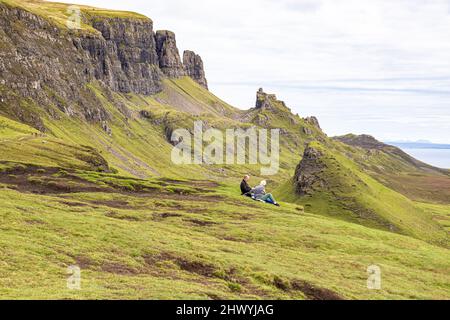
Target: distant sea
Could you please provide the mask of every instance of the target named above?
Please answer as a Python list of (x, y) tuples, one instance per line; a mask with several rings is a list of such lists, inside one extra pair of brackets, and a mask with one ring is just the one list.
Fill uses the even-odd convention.
[(388, 144), (396, 146), (400, 148), (405, 152), (417, 159), (422, 161), (428, 164), (441, 168), (450, 169), (450, 145), (443, 144), (421, 143), (413, 143), (391, 142), (385, 142)]

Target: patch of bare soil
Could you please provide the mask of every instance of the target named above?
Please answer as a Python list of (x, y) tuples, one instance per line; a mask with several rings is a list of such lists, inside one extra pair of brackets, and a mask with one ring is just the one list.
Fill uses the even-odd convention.
[(170, 212), (168, 213), (158, 213), (153, 215), (153, 220), (156, 221), (161, 221), (165, 219), (179, 217), (183, 216), (180, 214), (174, 213), (170, 213)]
[(105, 216), (119, 220), (130, 221), (136, 222), (142, 220), (138, 217), (127, 215), (120, 215), (118, 212), (112, 211), (105, 213)]
[[(97, 192), (114, 193), (139, 197), (150, 197), (163, 200), (173, 200), (199, 202), (212, 202), (212, 203), (224, 201), (224, 197), (218, 196), (205, 195), (205, 193), (212, 192), (219, 185), (211, 181), (201, 181), (197, 180), (186, 182), (176, 182), (184, 185), (188, 184), (191, 187), (197, 188), (199, 193), (185, 193), (181, 188), (179, 192), (169, 192), (163, 189), (148, 189), (137, 191), (122, 190), (113, 186), (101, 186), (89, 181), (85, 180), (66, 170), (62, 175), (56, 175), (62, 172), (60, 168), (39, 167), (19, 165), (5, 172), (0, 173), (0, 183), (5, 185), (11, 189), (26, 193), (59, 195), (57, 194), (88, 192), (93, 193)], [(131, 209), (130, 205), (124, 201), (93, 201), (88, 204), (68, 201), (61, 202), (66, 205), (77, 207), (86, 206), (90, 204), (97, 205), (102, 205), (114, 208), (127, 209)], [(196, 209), (188, 208), (186, 212), (198, 213), (207, 212), (207, 209), (195, 208)], [(168, 182), (173, 180), (166, 179)]]
[(170, 261), (176, 264), (181, 270), (206, 277), (213, 277), (217, 269), (214, 265), (202, 261), (196, 260), (189, 260), (175, 255), (170, 253), (162, 252), (156, 255), (147, 255), (143, 257), (146, 264), (150, 266), (154, 266), (157, 262), (166, 261)]
[(313, 300), (345, 300), (341, 296), (334, 292), (328, 289), (324, 288), (317, 287), (306, 281), (299, 280), (295, 280), (291, 282), (292, 289), (294, 290), (303, 292), (308, 299)]
[(89, 202), (95, 205), (107, 206), (108, 207), (120, 209), (132, 209), (132, 207), (127, 201), (121, 200), (94, 200)]
[(193, 223), (192, 224), (204, 227), (211, 226), (217, 224), (217, 223), (209, 221), (202, 220), (196, 219), (185, 219), (183, 220), (191, 223)]
[(75, 264), (82, 269), (88, 269), (94, 265), (94, 261), (90, 258), (85, 256), (75, 256), (77, 257), (73, 257), (75, 261)]
[(114, 274), (123, 275), (137, 275), (143, 273), (139, 270), (126, 265), (115, 262), (109, 262), (102, 265), (101, 266), (102, 271)]
[(59, 168), (44, 168), (32, 166), (24, 167), (20, 166), (7, 171), (0, 174), (0, 182), (6, 185), (11, 189), (26, 193), (43, 194), (76, 193), (74, 192), (94, 192), (103, 191), (100, 187), (94, 184), (83, 181), (83, 183), (77, 182), (76, 184), (73, 179), (59, 178), (55, 178), (53, 175), (59, 172)]
[(29, 225), (44, 225), (48, 223), (45, 222), (40, 220), (36, 220), (28, 219), (24, 221), (26, 222), (25, 223)]
[(293, 291), (297, 291), (301, 292), (310, 300), (345, 300), (336, 293), (328, 289), (318, 287), (306, 281), (302, 280), (294, 280), (290, 281), (276, 276), (273, 281), (273, 285), (277, 288), (286, 292)]
[(209, 292), (205, 293), (211, 301), (212, 300), (216, 301), (220, 300), (223, 300), (223, 298), (216, 294), (214, 293)]
[(60, 203), (66, 205), (70, 207), (84, 207), (88, 206), (88, 204), (79, 202), (62, 201), (60, 201)]
[(198, 187), (202, 189), (202, 191), (205, 191), (204, 188), (214, 189), (218, 187), (219, 183), (213, 181), (205, 180), (197, 180), (181, 181), (173, 179), (167, 178), (160, 178), (157, 180), (164, 182), (169, 183), (173, 185), (184, 185), (188, 184), (193, 187)]
[(256, 242), (250, 239), (239, 238), (227, 235), (225, 236), (217, 236), (215, 237), (221, 240), (229, 241), (233, 242), (248, 243), (252, 243)]
[(214, 277), (214, 274), (216, 270), (216, 268), (214, 265), (199, 261), (194, 261), (188, 260), (181, 258), (177, 258), (176, 257), (175, 262), (182, 270), (192, 273), (207, 277)]

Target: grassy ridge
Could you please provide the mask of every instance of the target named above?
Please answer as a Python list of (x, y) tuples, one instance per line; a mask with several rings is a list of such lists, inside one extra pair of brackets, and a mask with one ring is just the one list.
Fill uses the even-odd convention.
[(323, 168), (319, 174), (319, 180), (312, 187), (313, 191), (307, 196), (299, 197), (294, 191), (294, 185), (292, 181), (285, 183), (276, 193), (282, 200), (302, 204), (313, 212), (340, 218), (370, 226), (408, 234), (426, 240), (448, 245), (448, 239), (446, 233), (433, 221), (431, 215), (404, 196), (386, 187), (365, 173), (353, 162), (336, 150), (332, 151), (316, 141), (310, 145), (323, 155), (317, 160), (316, 165)]
[[(67, 25), (68, 18), (74, 13), (70, 10), (74, 5), (70, 4), (37, 0), (0, 0), (0, 4), (4, 4), (13, 7), (17, 7), (26, 10), (43, 18), (56, 25), (63, 30), (68, 30)], [(100, 18), (111, 18), (134, 19), (146, 20), (151, 21), (150, 19), (143, 15), (137, 13), (125, 11), (117, 11), (97, 8), (79, 5), (75, 5), (87, 19)], [(80, 32), (98, 33), (98, 31), (85, 21), (81, 21), (79, 33)]]

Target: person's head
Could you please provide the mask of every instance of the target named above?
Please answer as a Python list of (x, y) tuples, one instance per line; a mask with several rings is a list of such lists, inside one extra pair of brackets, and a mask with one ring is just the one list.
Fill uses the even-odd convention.
[(260, 182), (260, 185), (264, 187), (267, 185), (267, 181), (265, 180), (264, 180)]
[(249, 181), (250, 180), (250, 176), (249, 175), (245, 175), (247, 176), (244, 176), (244, 181)]

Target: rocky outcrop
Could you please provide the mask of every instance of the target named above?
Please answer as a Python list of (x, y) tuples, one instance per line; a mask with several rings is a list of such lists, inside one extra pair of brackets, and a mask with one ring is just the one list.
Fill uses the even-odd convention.
[(7, 115), (29, 124), (40, 130), (44, 130), (39, 112), (41, 108), (53, 117), (58, 117), (57, 109), (71, 116), (80, 115), (88, 120), (101, 121), (108, 119), (107, 113), (101, 106), (94, 93), (86, 88), (86, 84), (95, 79), (94, 65), (88, 52), (76, 46), (81, 40), (74, 34), (64, 33), (46, 20), (19, 8), (12, 8), (0, 3), (0, 74), (2, 95), (4, 100), (4, 105), (0, 111)]
[[(132, 92), (147, 95), (156, 93), (161, 90), (161, 77), (158, 67), (158, 58), (156, 54), (156, 49), (155, 40), (153, 36), (153, 24), (150, 19), (144, 20), (117, 18), (103, 18), (101, 19), (95, 19), (92, 23), (93, 27), (101, 33), (101, 37), (97, 37), (87, 36), (80, 39), (81, 48), (88, 52), (93, 63), (93, 76), (107, 84), (112, 90), (127, 93)], [(75, 44), (78, 44), (77, 38)]]
[(304, 118), (304, 121), (309, 124), (319, 129), (321, 129), (319, 122), (317, 118), (313, 116), (309, 117)]
[(250, 122), (259, 126), (267, 128), (271, 127), (281, 129), (280, 133), (284, 134), (288, 131), (300, 125), (300, 118), (292, 113), (291, 109), (287, 107), (284, 101), (278, 100), (276, 95), (266, 93), (261, 87), (256, 94), (256, 100), (255, 107), (244, 112), (237, 118), (241, 121), (246, 122)]
[(257, 92), (256, 103), (255, 107), (257, 108), (255, 109), (266, 109), (274, 110), (284, 109), (282, 110), (287, 111), (291, 112), (291, 111), (286, 105), (284, 101), (278, 100), (276, 95), (274, 94), (268, 94), (264, 92), (263, 88), (259, 88)]
[(305, 150), (302, 159), (300, 163), (297, 167), (295, 172), (294, 181), (294, 185), (296, 193), (302, 196), (307, 195), (311, 195), (316, 187), (323, 187), (325, 184), (323, 180), (320, 176), (320, 174), (325, 166), (321, 161), (323, 155), (321, 151), (313, 147), (309, 146)]
[[(161, 73), (158, 68), (152, 25), (152, 21), (148, 19), (92, 18), (92, 26), (100, 32), (78, 32), (63, 30), (50, 23), (51, 22), (21, 8), (12, 8), (0, 3), (0, 76), (5, 94), (5, 103), (9, 107), (0, 111), (43, 131), (37, 114), (39, 109), (43, 109), (54, 118), (59, 118), (58, 109), (71, 117), (81, 117), (89, 121), (100, 122), (107, 121), (109, 116), (94, 92), (88, 88), (88, 84), (96, 81), (106, 89), (118, 92), (144, 94), (152, 94), (161, 91)], [(32, 109), (36, 115), (23, 118), (20, 113)], [(33, 103), (25, 103), (28, 98)]]
[[(0, 112), (43, 131), (45, 130), (41, 117), (42, 110), (54, 118), (61, 118), (61, 112), (71, 117), (78, 117), (103, 124), (110, 116), (103, 107), (95, 91), (90, 89), (90, 84), (95, 83), (106, 92), (133, 93), (147, 95), (155, 94), (162, 90), (162, 78), (167, 77), (182, 77), (188, 73), (194, 80), (207, 87), (201, 58), (197, 55), (186, 54), (186, 68), (181, 61), (176, 44), (174, 32), (166, 31), (159, 31), (155, 34), (153, 30), (153, 22), (147, 18), (134, 18), (88, 15), (83, 16), (83, 23), (92, 25), (93, 29), (88, 31), (67, 30), (53, 23), (48, 19), (19, 7), (13, 7), (0, 2)], [(113, 99), (113, 95), (109, 94), (108, 99)], [(119, 110), (123, 113), (128, 110)]]
[(274, 101), (278, 101), (275, 94), (268, 94), (264, 92), (263, 88), (260, 88), (257, 92), (256, 105), (254, 106), (258, 109), (272, 109)]
[(156, 50), (159, 61), (159, 66), (162, 71), (166, 76), (171, 77), (180, 77), (186, 75), (183, 64), (182, 64), (179, 53), (176, 43), (175, 35), (173, 32), (165, 30), (158, 30), (155, 35), (156, 45)]
[(202, 86), (208, 89), (208, 86), (205, 74), (203, 62), (201, 57), (192, 51), (186, 50), (183, 55), (183, 62), (186, 74), (191, 77), (191, 78)]

